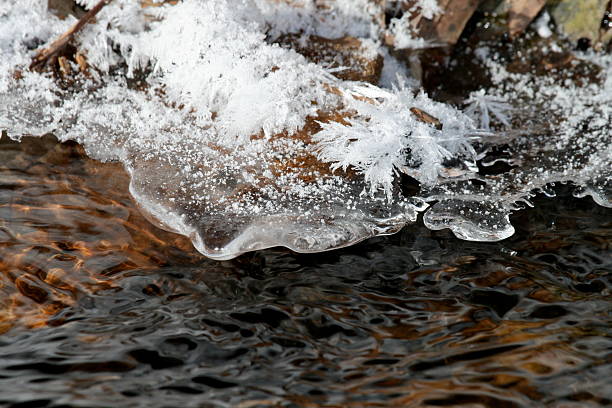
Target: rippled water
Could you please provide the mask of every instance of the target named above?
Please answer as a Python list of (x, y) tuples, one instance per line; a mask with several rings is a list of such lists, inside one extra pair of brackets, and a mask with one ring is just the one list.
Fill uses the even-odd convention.
[(0, 143), (0, 405), (10, 407), (340, 407), (352, 406), (565, 407), (606, 406), (612, 405), (611, 259), (612, 210), (596, 206), (590, 198), (575, 199), (557, 185), (558, 198), (536, 198), (536, 207), (515, 213), (516, 235), (499, 243), (461, 242), (446, 231), (431, 231), (416, 223), (393, 236), (376, 238), (346, 249), (304, 256), (282, 249), (258, 251), (224, 263), (202, 258), (186, 239), (154, 228), (138, 214), (127, 193), (127, 177), (118, 166), (88, 160), (77, 144), (58, 144), (50, 138)]

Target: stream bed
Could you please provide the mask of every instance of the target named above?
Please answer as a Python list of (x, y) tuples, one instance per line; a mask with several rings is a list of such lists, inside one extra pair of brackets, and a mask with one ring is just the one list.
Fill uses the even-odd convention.
[(306, 255), (279, 248), (253, 252), (229, 261), (211, 261), (200, 255), (186, 238), (156, 229), (142, 217), (128, 194), (128, 176), (118, 164), (102, 164), (88, 158), (77, 143), (59, 143), (51, 136), (13, 142), (4, 137), (0, 143), (0, 406), (13, 408), (38, 407), (441, 407), (603, 407), (612, 404), (611, 361), (612, 209), (597, 206), (590, 197), (574, 198), (568, 185), (555, 185), (556, 197), (536, 196), (535, 207), (515, 212), (511, 217), (517, 233), (498, 243), (465, 242), (454, 237), (448, 230), (430, 231), (419, 221), (394, 235), (373, 238), (346, 249)]

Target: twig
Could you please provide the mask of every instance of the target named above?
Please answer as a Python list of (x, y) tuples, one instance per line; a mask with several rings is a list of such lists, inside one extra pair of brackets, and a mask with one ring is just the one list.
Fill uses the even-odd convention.
[(39, 69), (45, 66), (50, 59), (56, 56), (65, 48), (76, 33), (99, 13), (101, 9), (113, 0), (100, 0), (97, 4), (84, 15), (68, 30), (52, 43), (49, 47), (42, 50), (33, 58), (29, 68), (30, 70)]

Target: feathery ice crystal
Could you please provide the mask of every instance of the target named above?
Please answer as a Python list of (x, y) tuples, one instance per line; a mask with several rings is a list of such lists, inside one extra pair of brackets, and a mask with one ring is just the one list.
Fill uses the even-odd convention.
[(497, 120), (500, 123), (507, 127), (510, 127), (510, 111), (512, 110), (512, 106), (503, 98), (486, 94), (485, 90), (482, 89), (478, 91), (472, 92), (469, 97), (465, 102), (468, 105), (465, 111), (466, 114), (476, 120), (482, 130), (490, 130), (491, 119)]
[[(436, 183), (445, 160), (456, 158), (474, 160), (476, 154), (465, 135), (474, 131), (469, 120), (461, 113), (447, 105), (432, 101), (423, 93), (400, 84), (397, 88), (386, 90), (369, 85), (360, 85), (345, 91), (345, 106), (352, 115), (346, 120), (350, 126), (334, 122), (323, 124), (323, 130), (313, 137), (318, 143), (319, 157), (326, 161), (335, 163), (333, 167), (346, 169), (351, 167), (363, 173), (366, 180), (373, 188), (381, 187), (390, 195), (394, 174), (400, 171), (410, 175), (425, 184), (432, 185)], [(442, 130), (421, 121), (410, 111), (411, 106), (427, 112), (435, 112), (442, 125)]]

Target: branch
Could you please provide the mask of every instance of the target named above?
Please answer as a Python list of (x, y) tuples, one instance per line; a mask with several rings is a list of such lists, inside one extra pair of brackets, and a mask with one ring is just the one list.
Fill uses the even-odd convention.
[(111, 2), (113, 0), (100, 0), (97, 4), (84, 15), (68, 30), (50, 45), (49, 48), (42, 49), (33, 59), (29, 69), (34, 70), (42, 69), (48, 62), (52, 58), (56, 57), (66, 47), (77, 32), (78, 32), (98, 14), (102, 8)]

